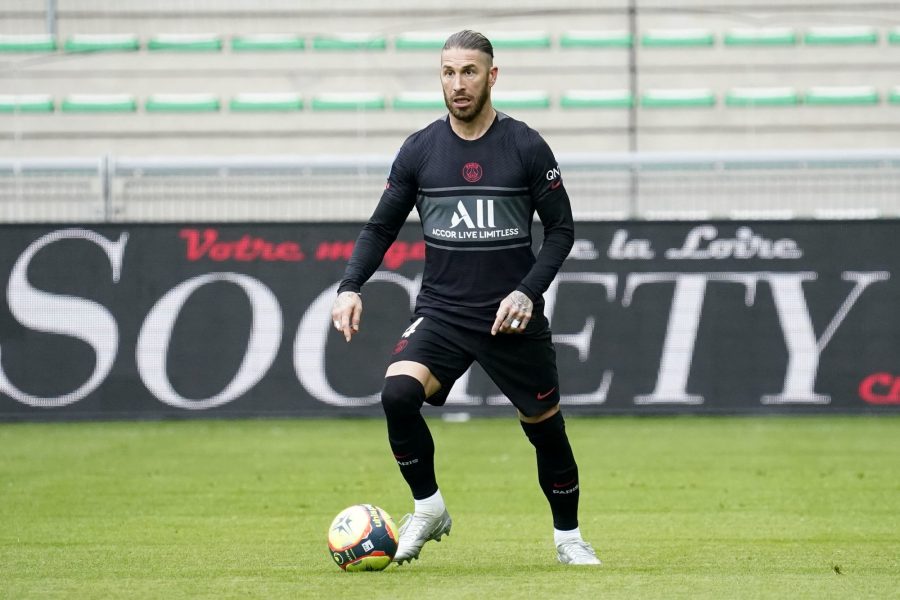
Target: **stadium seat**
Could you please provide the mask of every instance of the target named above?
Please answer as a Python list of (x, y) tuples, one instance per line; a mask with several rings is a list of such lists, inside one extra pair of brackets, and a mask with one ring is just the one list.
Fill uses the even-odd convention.
[(395, 37), (394, 42), (395, 49), (400, 50), (440, 50), (451, 33), (452, 32), (407, 32), (399, 34)]
[(715, 96), (709, 88), (689, 88), (687, 89), (653, 89), (645, 91), (641, 97), (641, 105), (646, 108), (669, 108), (692, 107), (711, 107), (715, 105)]
[(203, 93), (173, 94), (152, 94), (145, 101), (144, 106), (145, 112), (217, 112), (220, 108), (220, 100), (216, 95)]
[(890, 104), (900, 104), (900, 85), (896, 85), (891, 88), (888, 97)]
[(432, 111), (445, 109), (445, 104), (442, 92), (403, 92), (398, 94), (394, 97), (392, 105), (394, 109), (401, 110), (428, 110)]
[(148, 42), (147, 46), (148, 50), (153, 51), (196, 52), (219, 52), (222, 48), (222, 38), (217, 34), (200, 33), (196, 34), (159, 34), (151, 37)]
[(817, 86), (809, 89), (804, 98), (806, 104), (815, 105), (874, 105), (879, 103), (880, 97), (877, 89), (873, 86)]
[(384, 50), (386, 50), (386, 39), (383, 35), (368, 33), (343, 33), (345, 34), (323, 35), (316, 36), (313, 40), (312, 46), (314, 50), (335, 51)]
[(486, 34), (490, 40), (495, 49), (543, 49), (551, 47), (551, 36), (545, 31), (509, 31), (507, 32), (495, 32)]
[(563, 92), (560, 101), (561, 108), (625, 108), (633, 106), (633, 97), (629, 90), (625, 89), (611, 89), (609, 90), (570, 90)]
[(64, 98), (60, 108), (62, 112), (69, 113), (118, 113), (135, 112), (137, 108), (137, 103), (133, 95), (129, 94), (70, 94)]
[(313, 110), (325, 111), (332, 110), (354, 111), (359, 110), (383, 110), (386, 105), (385, 97), (382, 94), (370, 92), (362, 92), (360, 93), (324, 93), (318, 94), (313, 97), (311, 106)]
[(42, 52), (54, 52), (57, 48), (57, 44), (55, 38), (49, 34), (0, 34), (0, 53), (19, 53)]
[(295, 34), (280, 34), (270, 33), (266, 34), (242, 35), (234, 36), (231, 41), (231, 50), (237, 52), (266, 52), (297, 51), (305, 49), (305, 41), (302, 36)]
[[(488, 35), (495, 49), (543, 49), (551, 47), (551, 37), (546, 31), (514, 31), (512, 32), (495, 32)], [(397, 36), (394, 41), (395, 49), (400, 50), (438, 50), (442, 47), (450, 33), (446, 32), (407, 32)]]
[(888, 40), (890, 44), (900, 44), (900, 26), (895, 26), (889, 31), (888, 36)]
[(788, 87), (736, 87), (727, 91), (725, 98), (725, 106), (736, 107), (775, 106), (791, 106), (800, 103), (800, 96), (794, 88)]
[(231, 98), (229, 108), (231, 112), (282, 112), (300, 110), (303, 106), (302, 94), (297, 93), (240, 93)]
[(64, 51), (71, 53), (96, 52), (124, 52), (137, 51), (140, 47), (140, 43), (137, 35), (133, 34), (74, 34), (69, 36), (64, 45)]
[(528, 109), (544, 109), (550, 107), (550, 98), (548, 93), (544, 91), (534, 90), (528, 91), (498, 91), (492, 93), (492, 102), (495, 107), (501, 110)]
[(798, 41), (797, 31), (792, 27), (764, 27), (760, 28), (732, 28), (727, 30), (723, 38), (724, 45), (733, 47), (756, 46), (789, 46), (796, 45)]
[(16, 95), (0, 94), (0, 113), (44, 113), (53, 112), (54, 108), (54, 102), (52, 97), (48, 94), (32, 94)]
[(870, 26), (830, 26), (826, 27), (809, 27), (804, 36), (804, 42), (809, 45), (877, 45), (879, 38), (879, 34), (877, 28)]
[(624, 30), (573, 30), (562, 33), (559, 40), (560, 47), (565, 49), (586, 48), (626, 48), (632, 46), (632, 37), (628, 31)]
[(651, 29), (647, 31), (642, 35), (641, 40), (642, 46), (650, 48), (659, 47), (665, 48), (678, 47), (709, 47), (714, 45), (715, 37), (713, 33), (708, 29), (696, 28), (688, 29)]

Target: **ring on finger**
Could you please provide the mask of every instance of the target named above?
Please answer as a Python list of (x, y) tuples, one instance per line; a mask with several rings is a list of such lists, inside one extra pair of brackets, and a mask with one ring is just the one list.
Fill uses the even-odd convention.
[(510, 324), (511, 327), (514, 328), (514, 329), (519, 327), (521, 323), (519, 319), (513, 319)]

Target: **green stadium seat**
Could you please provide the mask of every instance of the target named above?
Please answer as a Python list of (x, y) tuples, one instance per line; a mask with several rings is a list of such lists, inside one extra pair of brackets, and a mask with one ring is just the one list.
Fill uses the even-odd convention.
[(632, 46), (632, 36), (627, 30), (574, 30), (565, 32), (560, 36), (559, 43), (560, 47), (565, 49), (586, 48), (626, 48)]
[(800, 101), (800, 94), (793, 87), (737, 87), (727, 91), (725, 98), (725, 106), (740, 107), (771, 106), (790, 106), (797, 105)]
[(809, 27), (804, 36), (804, 42), (809, 45), (876, 45), (879, 40), (879, 31), (873, 26), (829, 26), (827, 27)]
[(440, 50), (443, 46), (446, 40), (452, 32), (407, 32), (397, 35), (394, 41), (395, 48), (398, 50)]
[(497, 91), (492, 93), (492, 103), (498, 110), (529, 109), (545, 109), (550, 107), (550, 96), (546, 91), (531, 90), (529, 91)]
[(326, 36), (322, 35), (314, 37), (312, 46), (314, 50), (335, 51), (385, 50), (387, 45), (386, 39), (383, 35), (368, 33), (346, 33)]
[(0, 113), (46, 113), (53, 112), (54, 108), (54, 102), (52, 97), (48, 94), (32, 94), (16, 95), (0, 94)]
[(633, 106), (633, 98), (631, 92), (626, 89), (610, 89), (608, 90), (570, 90), (563, 92), (560, 101), (561, 108), (627, 108)]
[(487, 35), (495, 49), (543, 49), (551, 47), (551, 36), (545, 31), (510, 31), (506, 32), (494, 32)]
[(808, 89), (804, 99), (807, 104), (814, 105), (876, 105), (881, 101), (877, 89), (873, 86), (819, 86)]
[(223, 45), (221, 36), (217, 34), (199, 33), (197, 34), (159, 34), (151, 37), (148, 42), (147, 46), (148, 50), (153, 51), (194, 52), (217, 52), (221, 50)]
[(175, 94), (162, 93), (149, 95), (144, 104), (145, 112), (188, 112), (192, 113), (205, 112), (218, 112), (220, 108), (220, 100), (215, 94), (197, 93)]
[(66, 41), (64, 45), (64, 51), (71, 53), (96, 52), (124, 52), (137, 51), (140, 47), (140, 43), (137, 35), (133, 34), (72, 34)]
[(43, 52), (54, 52), (57, 48), (57, 44), (55, 38), (49, 34), (0, 34), (0, 53), (20, 53)]
[(441, 110), (446, 108), (442, 92), (403, 92), (397, 94), (393, 100), (393, 108), (399, 110)]
[(70, 94), (64, 98), (60, 108), (63, 113), (126, 113), (135, 112), (137, 108), (137, 103), (133, 95), (129, 94)]
[(297, 93), (240, 93), (231, 98), (229, 108), (231, 112), (283, 112), (299, 110), (303, 108), (303, 99), (301, 94)]
[(895, 26), (889, 31), (888, 36), (888, 40), (890, 44), (900, 44), (900, 26)]
[(268, 34), (258, 34), (234, 36), (231, 41), (231, 50), (237, 52), (266, 52), (297, 51), (305, 49), (305, 40), (302, 36), (295, 34), (280, 34), (270, 33)]
[(716, 102), (715, 96), (709, 88), (689, 88), (687, 89), (656, 89), (646, 90), (641, 97), (641, 103), (643, 107), (650, 108), (713, 107)]
[(692, 28), (688, 29), (651, 29), (647, 31), (642, 35), (641, 40), (642, 46), (650, 48), (657, 47), (671, 48), (674, 47), (709, 47), (714, 45), (715, 41), (715, 37), (711, 30), (699, 28)]
[(726, 31), (723, 40), (724, 46), (789, 46), (796, 45), (798, 41), (798, 35), (796, 29), (792, 27), (761, 27), (759, 28), (733, 28)]
[(890, 90), (888, 97), (890, 104), (900, 104), (900, 85), (894, 85)]
[(325, 111), (332, 110), (350, 111), (367, 110), (383, 110), (386, 105), (385, 96), (379, 93), (369, 92), (363, 92), (359, 93), (321, 93), (313, 97), (311, 106), (313, 110)]

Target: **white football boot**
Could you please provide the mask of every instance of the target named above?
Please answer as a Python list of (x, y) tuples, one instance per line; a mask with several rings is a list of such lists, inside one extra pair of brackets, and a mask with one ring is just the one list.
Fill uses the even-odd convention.
[(406, 514), (400, 522), (398, 548), (393, 561), (399, 564), (418, 558), (421, 549), (426, 542), (432, 540), (439, 542), (441, 538), (445, 534), (449, 536), (452, 523), (451, 517), (445, 509), (441, 515), (436, 516), (417, 514)]
[(575, 565), (600, 565), (601, 561), (598, 559), (594, 550), (590, 544), (581, 539), (564, 541), (557, 545), (557, 556), (560, 563)]

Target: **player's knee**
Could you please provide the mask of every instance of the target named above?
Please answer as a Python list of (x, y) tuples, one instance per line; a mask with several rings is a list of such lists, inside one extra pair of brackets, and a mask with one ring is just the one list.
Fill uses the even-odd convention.
[(558, 412), (551, 417), (537, 423), (531, 423), (521, 422), (522, 427), (529, 440), (536, 450), (540, 472), (542, 463), (545, 471), (554, 473), (558, 476), (573, 474), (577, 478), (577, 467), (572, 449), (565, 428), (564, 420), (561, 413)]
[(520, 421), (523, 430), (531, 443), (536, 447), (546, 446), (547, 444), (555, 445), (567, 439), (565, 428), (565, 422), (562, 413), (558, 411), (548, 418), (538, 422), (532, 423)]
[(393, 375), (385, 378), (381, 396), (383, 410), (388, 417), (397, 416), (403, 416), (418, 413), (425, 399), (425, 391), (421, 382), (409, 375)]

